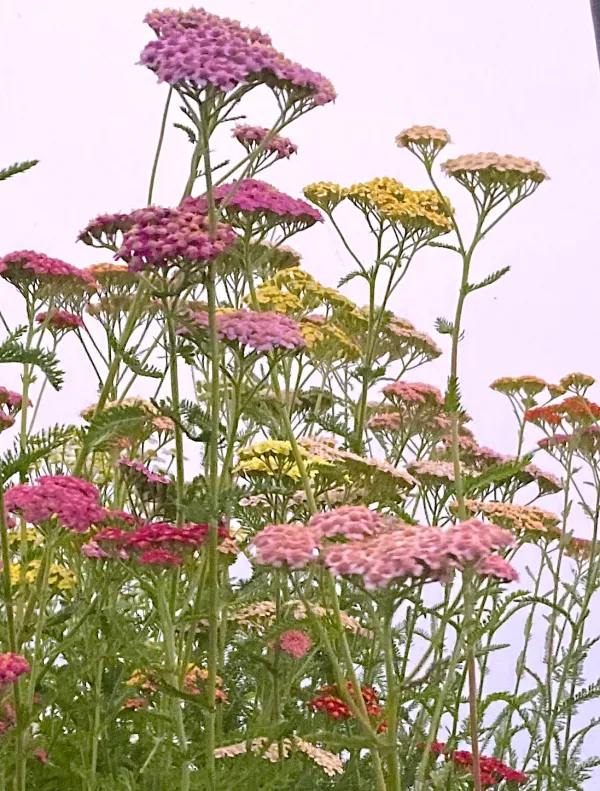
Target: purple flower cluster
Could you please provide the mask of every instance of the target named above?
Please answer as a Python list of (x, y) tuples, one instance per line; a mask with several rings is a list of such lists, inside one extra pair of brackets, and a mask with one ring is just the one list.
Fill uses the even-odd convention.
[[(216, 320), (218, 337), (222, 340), (236, 342), (260, 352), (268, 352), (278, 348), (293, 350), (301, 349), (306, 345), (297, 322), (287, 316), (273, 312), (258, 312), (240, 309), (217, 314)], [(208, 313), (204, 311), (190, 313), (189, 322), (204, 328), (208, 327)], [(187, 328), (183, 328), (184, 334)]]
[[(307, 202), (301, 199), (296, 199), (280, 191), (274, 186), (262, 181), (253, 179), (246, 179), (236, 184), (229, 183), (221, 185), (214, 190), (213, 195), (217, 205), (227, 198), (226, 210), (230, 213), (234, 212), (251, 213), (259, 212), (263, 214), (272, 215), (273, 220), (299, 221), (309, 227), (315, 223), (324, 221), (322, 214)], [(206, 212), (207, 203), (204, 195), (197, 198), (187, 198), (182, 201), (181, 208), (191, 208), (201, 213)]]
[(106, 515), (106, 510), (100, 506), (98, 489), (92, 484), (82, 479), (70, 476), (40, 476), (34, 484), (17, 484), (6, 492), (4, 500), (8, 512), (20, 514), (26, 522), (37, 525), (56, 518), (61, 526), (79, 533), (87, 532), (93, 524), (102, 522)]
[(161, 475), (150, 470), (140, 461), (123, 458), (118, 460), (118, 465), (124, 467), (129, 468), (140, 474), (144, 479), (150, 483), (170, 485), (171, 481), (168, 477)]
[(60, 277), (84, 286), (89, 290), (95, 290), (97, 285), (91, 274), (85, 270), (81, 270), (58, 259), (51, 258), (42, 253), (23, 250), (25, 251), (15, 251), (0, 258), (0, 275), (13, 282), (29, 277), (46, 278), (53, 278)]
[(30, 672), (31, 669), (29, 664), (25, 658), (16, 654), (10, 653), (0, 654), (0, 689), (7, 684), (16, 683), (19, 677), (24, 674)]
[(153, 10), (145, 19), (158, 35), (157, 39), (147, 44), (140, 56), (140, 64), (148, 67), (157, 74), (159, 81), (175, 85), (182, 81), (190, 81), (201, 87), (209, 85), (225, 92), (231, 91), (240, 84), (265, 83), (275, 88), (299, 90), (299, 98), (312, 98), (313, 105), (323, 105), (335, 99), (335, 91), (331, 83), (323, 76), (289, 60), (272, 46), (271, 39), (257, 30), (242, 27), (239, 22), (208, 13), (202, 9), (191, 9), (186, 12), (169, 10), (161, 12)]
[(48, 319), (48, 312), (40, 312), (35, 318), (40, 325), (47, 321), (49, 327), (56, 330), (68, 330), (82, 328), (85, 326), (82, 318), (77, 315), (61, 309), (51, 311)]
[[(267, 138), (270, 132), (268, 128), (248, 125), (239, 125), (234, 129), (233, 136), (236, 139), (249, 151), (263, 143)], [(292, 154), (297, 153), (298, 147), (287, 138), (286, 138), (275, 133), (264, 146), (264, 151), (277, 154), (277, 159), (287, 158), (289, 159)]]
[(133, 212), (130, 216), (132, 221), (131, 226), (124, 234), (121, 246), (115, 256), (126, 261), (131, 271), (139, 271), (150, 266), (167, 266), (180, 262), (204, 263), (212, 260), (233, 246), (237, 240), (236, 234), (230, 226), (219, 223), (213, 236), (209, 232), (209, 222), (205, 213), (192, 210), (191, 206), (183, 206), (176, 208), (150, 207)]

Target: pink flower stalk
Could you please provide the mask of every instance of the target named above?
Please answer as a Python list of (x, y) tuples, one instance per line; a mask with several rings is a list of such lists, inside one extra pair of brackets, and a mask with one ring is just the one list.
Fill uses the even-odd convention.
[(282, 633), (279, 639), (279, 646), (281, 650), (294, 658), (299, 659), (305, 656), (312, 648), (313, 642), (309, 635), (302, 631), (298, 630), (289, 630)]
[[(63, 309), (51, 311), (48, 321), (48, 325), (53, 329), (60, 330), (68, 330), (82, 328), (85, 326), (82, 318)], [(41, 312), (36, 316), (36, 320), (40, 325), (47, 321), (48, 312)]]
[(164, 549), (150, 549), (141, 553), (137, 558), (137, 563), (143, 565), (177, 566), (182, 564), (182, 558), (176, 554)]
[(234, 230), (228, 225), (218, 222), (214, 236), (209, 231), (209, 220), (205, 213), (199, 212), (189, 206), (177, 208), (150, 207), (133, 212), (131, 216), (133, 220), (131, 227), (125, 231), (121, 246), (115, 256), (126, 261), (131, 271), (139, 271), (152, 266), (167, 266), (189, 264), (205, 264), (231, 248), (238, 241)]
[(142, 462), (135, 460), (122, 458), (117, 461), (118, 466), (130, 469), (141, 475), (147, 482), (151, 483), (169, 485), (171, 484), (171, 479), (150, 470)]
[[(287, 316), (273, 312), (259, 312), (248, 310), (236, 310), (217, 314), (217, 334), (221, 340), (236, 342), (260, 352), (268, 352), (278, 348), (298, 350), (306, 345), (297, 322)], [(203, 328), (208, 328), (208, 312), (200, 311), (190, 314), (191, 321)]]
[(335, 99), (334, 88), (326, 78), (289, 60), (272, 46), (271, 39), (257, 30), (242, 27), (239, 22), (217, 16), (200, 9), (191, 9), (185, 13), (169, 10), (163, 12), (155, 11), (146, 16), (146, 21), (160, 35), (158, 39), (147, 44), (141, 54), (140, 64), (148, 67), (157, 74), (159, 81), (175, 85), (183, 81), (190, 81), (201, 87), (208, 85), (225, 92), (232, 91), (237, 85), (265, 83), (273, 88), (294, 90), (299, 99), (311, 97), (313, 105), (323, 105)]
[[(270, 130), (266, 128), (262, 127), (246, 125), (238, 125), (233, 132), (233, 137), (244, 146), (246, 150), (250, 151), (262, 144), (268, 137)], [(268, 141), (263, 148), (265, 152), (277, 154), (277, 159), (288, 158), (298, 150), (298, 146), (294, 144), (288, 139), (275, 133)]]
[(396, 381), (384, 387), (382, 391), (386, 396), (392, 400), (396, 399), (409, 402), (416, 401), (423, 403), (436, 403), (441, 406), (444, 403), (442, 395), (439, 389), (431, 384), (415, 382)]
[(99, 505), (99, 490), (92, 484), (82, 479), (69, 476), (40, 476), (34, 484), (17, 484), (7, 491), (4, 499), (7, 511), (20, 514), (28, 523), (38, 525), (56, 518), (61, 526), (79, 533), (88, 531), (92, 525), (103, 521), (107, 511)]
[(31, 669), (29, 664), (25, 658), (14, 653), (10, 653), (0, 654), (0, 688), (8, 684), (15, 683), (22, 674), (29, 673)]
[(42, 253), (31, 251), (16, 251), (0, 258), (0, 275), (13, 282), (29, 277), (42, 279), (57, 278), (62, 278), (82, 286), (89, 290), (95, 290), (97, 285), (92, 275), (84, 270), (79, 269), (58, 259), (51, 258)]
[(371, 510), (365, 506), (359, 505), (355, 506), (343, 506), (332, 511), (313, 515), (308, 522), (308, 528), (314, 530), (318, 537), (319, 543), (322, 539), (340, 536), (352, 541), (359, 540), (386, 530), (386, 521), (376, 512)]
[(277, 567), (287, 565), (296, 569), (302, 568), (315, 559), (315, 554), (319, 544), (316, 533), (300, 524), (285, 524), (283, 525), (268, 525), (252, 539), (252, 544), (256, 550), (255, 563), (262, 565), (271, 565)]

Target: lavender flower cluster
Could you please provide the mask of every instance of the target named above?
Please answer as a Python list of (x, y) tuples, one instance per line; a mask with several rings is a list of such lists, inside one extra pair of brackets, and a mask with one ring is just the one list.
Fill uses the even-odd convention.
[[(219, 340), (235, 342), (259, 352), (268, 352), (278, 348), (297, 350), (304, 347), (305, 343), (298, 323), (289, 317), (273, 312), (258, 312), (240, 309), (217, 314), (216, 321)], [(209, 324), (208, 313), (204, 311), (190, 313), (188, 321), (202, 328), (207, 328)], [(181, 333), (186, 334), (187, 328), (182, 328)]]
[(191, 9), (186, 12), (171, 10), (151, 12), (145, 19), (158, 35), (157, 39), (148, 43), (141, 53), (140, 64), (148, 67), (157, 74), (159, 81), (175, 85), (183, 81), (190, 81), (201, 87), (210, 86), (228, 93), (241, 84), (264, 83), (282, 89), (300, 89), (300, 98), (311, 97), (314, 105), (323, 105), (335, 99), (335, 91), (331, 83), (322, 75), (291, 61), (274, 48), (269, 37), (262, 34), (259, 30), (242, 27), (239, 22), (208, 13), (203, 9)]

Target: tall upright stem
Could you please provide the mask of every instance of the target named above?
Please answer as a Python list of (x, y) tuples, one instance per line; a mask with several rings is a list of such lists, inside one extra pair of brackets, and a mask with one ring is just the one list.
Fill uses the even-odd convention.
[(152, 204), (154, 188), (158, 164), (160, 157), (164, 140), (165, 131), (170, 102), (172, 97), (173, 88), (170, 85), (165, 105), (160, 128), (158, 141), (152, 168), (147, 199), (147, 204), (150, 205)]

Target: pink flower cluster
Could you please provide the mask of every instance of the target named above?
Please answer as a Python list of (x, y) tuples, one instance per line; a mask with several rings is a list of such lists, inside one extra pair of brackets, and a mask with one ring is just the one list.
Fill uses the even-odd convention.
[(314, 105), (323, 105), (335, 99), (334, 88), (326, 78), (289, 60), (274, 48), (269, 37), (257, 30), (242, 27), (239, 22), (208, 13), (202, 9), (191, 9), (186, 12), (168, 10), (151, 12), (145, 19), (159, 36), (157, 40), (148, 43), (141, 54), (140, 63), (148, 67), (157, 74), (159, 81), (175, 85), (182, 81), (191, 81), (202, 87), (208, 85), (227, 92), (244, 83), (265, 83), (279, 89), (291, 88), (300, 89), (300, 98), (311, 97)]
[(40, 278), (63, 277), (85, 286), (93, 291), (97, 285), (92, 275), (88, 272), (77, 268), (58, 259), (51, 258), (42, 253), (31, 251), (16, 251), (0, 258), (0, 275), (12, 281), (16, 281), (21, 277), (32, 275)]
[[(270, 132), (267, 128), (257, 126), (245, 125), (239, 125), (234, 129), (233, 136), (236, 139), (249, 151), (261, 144), (266, 140)], [(290, 158), (292, 154), (297, 153), (298, 147), (291, 140), (275, 133), (264, 146), (264, 151), (277, 154), (277, 159)]]
[(372, 415), (369, 419), (367, 425), (372, 431), (398, 431), (402, 424), (401, 415), (395, 412), (389, 413), (381, 413)]
[(68, 330), (82, 328), (85, 326), (82, 318), (63, 309), (51, 311), (48, 319), (48, 312), (41, 312), (36, 316), (36, 320), (40, 325), (47, 321), (48, 325), (53, 329), (60, 330)]
[(20, 411), (22, 404), (22, 397), (20, 393), (7, 390), (4, 386), (0, 386), (0, 432), (13, 426), (15, 422), (15, 415)]
[(94, 485), (82, 479), (70, 476), (57, 475), (39, 477), (34, 484), (17, 484), (5, 493), (5, 506), (8, 512), (20, 514), (26, 522), (37, 525), (56, 518), (61, 526), (79, 533), (87, 532), (92, 525), (103, 521), (107, 512), (99, 503), (99, 491)]
[(310, 519), (307, 526), (315, 532), (319, 541), (325, 538), (331, 538), (339, 536), (351, 541), (360, 540), (367, 537), (375, 535), (386, 530), (387, 526), (385, 519), (376, 512), (362, 505), (356, 506), (343, 506), (332, 511), (315, 514)]
[(286, 565), (298, 569), (305, 567), (310, 561), (314, 560), (319, 543), (316, 532), (300, 524), (285, 524), (283, 525), (268, 525), (253, 538), (252, 544), (256, 550), (255, 563), (262, 565), (268, 565), (279, 567)]
[(172, 479), (154, 472), (149, 469), (140, 461), (122, 458), (117, 461), (118, 466), (127, 468), (132, 470), (139, 474), (149, 483), (169, 485)]
[(382, 391), (386, 396), (392, 400), (396, 399), (407, 402), (415, 401), (423, 403), (436, 403), (441, 406), (444, 403), (442, 395), (438, 388), (430, 384), (417, 382), (412, 382), (396, 381), (384, 387)]
[(7, 684), (15, 683), (21, 675), (30, 672), (30, 666), (26, 659), (16, 654), (8, 652), (0, 655), (0, 689)]
[[(246, 179), (236, 184), (229, 183), (218, 186), (213, 193), (217, 206), (227, 198), (227, 209), (231, 212), (253, 213), (258, 212), (266, 214), (272, 220), (298, 221), (308, 226), (324, 221), (322, 214), (307, 202), (301, 199), (294, 198), (280, 191), (275, 187), (263, 181), (254, 179)], [(182, 209), (188, 208), (201, 213), (206, 212), (207, 203), (204, 195), (196, 198), (189, 197), (183, 200), (180, 205)]]
[[(104, 528), (94, 536), (94, 540), (82, 547), (82, 551), (89, 557), (103, 558), (112, 557), (127, 559), (134, 557), (139, 564), (168, 566), (181, 564), (185, 552), (200, 547), (206, 542), (209, 531), (209, 524), (186, 524), (182, 526), (175, 526), (167, 523), (144, 524), (132, 531), (114, 527)], [(219, 538), (228, 538), (227, 529), (219, 527), (218, 532)]]
[(309, 635), (302, 631), (298, 630), (287, 630), (280, 635), (279, 642), (279, 648), (293, 658), (299, 659), (305, 656), (312, 648), (313, 642)]
[[(509, 547), (513, 542), (512, 535), (498, 526), (471, 519), (445, 530), (438, 527), (410, 526), (385, 518), (363, 506), (344, 506), (331, 512), (313, 515), (306, 527), (299, 525), (270, 525), (255, 536), (252, 542), (256, 550), (256, 563), (278, 567), (285, 565), (299, 569), (318, 559), (336, 576), (360, 576), (367, 589), (387, 588), (390, 584), (411, 579), (449, 580), (456, 569), (463, 571), (470, 566), (476, 573), (508, 581), (514, 581), (519, 577), (510, 564), (493, 552)], [(344, 543), (329, 543), (326, 539), (345, 538)]]
[(182, 206), (177, 208), (150, 207), (133, 212), (131, 216), (133, 221), (130, 228), (125, 231), (120, 249), (116, 253), (116, 258), (121, 258), (127, 262), (131, 271), (139, 271), (150, 266), (167, 266), (183, 262), (204, 263), (212, 260), (232, 247), (237, 240), (234, 230), (226, 224), (218, 223), (214, 236), (209, 233), (209, 223), (206, 215)]
[[(306, 345), (297, 322), (287, 316), (273, 312), (259, 312), (248, 310), (235, 310), (217, 314), (216, 320), (218, 337), (222, 340), (236, 342), (260, 352), (267, 352), (279, 348), (298, 350)], [(204, 311), (191, 313), (189, 318), (194, 323), (204, 328), (209, 326), (208, 313)]]

